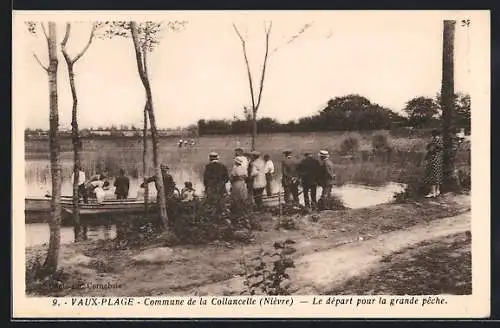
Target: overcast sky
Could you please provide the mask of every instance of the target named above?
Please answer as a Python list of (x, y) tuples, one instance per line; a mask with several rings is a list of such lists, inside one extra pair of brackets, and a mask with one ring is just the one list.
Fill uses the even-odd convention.
[[(216, 13), (194, 13), (168, 17), (188, 20), (185, 30), (178, 32), (165, 31), (160, 44), (150, 56), (149, 66), (158, 127), (186, 126), (202, 118), (231, 118), (235, 115), (241, 116), (243, 106), (251, 104), (246, 73), (240, 42), (231, 25), (234, 21), (247, 38), (254, 81), (259, 80), (264, 48), (264, 19), (273, 19), (270, 49), (280, 48), (270, 56), (259, 116), (273, 117), (283, 122), (315, 113), (322, 108), (330, 98), (356, 93), (364, 96), (374, 102), (400, 112), (407, 101), (416, 96), (434, 96), (441, 88), (442, 16), (438, 14), (383, 12), (364, 12), (278, 13), (269, 14), (220, 12)], [(137, 71), (131, 39), (95, 40), (88, 51), (75, 65), (76, 81), (79, 98), (79, 121), (81, 127), (129, 124), (141, 126), (145, 95)], [(18, 27), (15, 39), (17, 49), (22, 49), (17, 57), (14, 73), (23, 90), (17, 104), (25, 113), (26, 128), (48, 128), (48, 93), (47, 74), (39, 67), (32, 54), (36, 53), (43, 62), (47, 63), (47, 49), (43, 36), (36, 38)], [(468, 29), (457, 24), (455, 47), (455, 87), (457, 91), (468, 92), (470, 80), (469, 46), (471, 42)], [(71, 117), (71, 98), (65, 62), (60, 55), (58, 80), (60, 120), (61, 128), (69, 128)], [(88, 38), (90, 27), (89, 23), (76, 23), (68, 47), (71, 53), (75, 53), (82, 48)], [(311, 27), (291, 44), (285, 44), (305, 23), (312, 23)], [(58, 22), (59, 43), (64, 33), (64, 24)]]

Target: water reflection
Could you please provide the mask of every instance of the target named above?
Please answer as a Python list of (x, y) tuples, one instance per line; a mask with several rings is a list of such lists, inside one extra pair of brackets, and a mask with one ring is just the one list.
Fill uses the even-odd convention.
[[(49, 225), (45, 223), (34, 223), (30, 224), (25, 224), (26, 234), (25, 243), (26, 247), (41, 245), (45, 243), (48, 243), (50, 234)], [(90, 240), (111, 239), (116, 238), (116, 227), (113, 225), (109, 226), (89, 226), (88, 228), (87, 235)], [(74, 232), (72, 227), (63, 227), (61, 229), (61, 244), (66, 244), (74, 242)]]

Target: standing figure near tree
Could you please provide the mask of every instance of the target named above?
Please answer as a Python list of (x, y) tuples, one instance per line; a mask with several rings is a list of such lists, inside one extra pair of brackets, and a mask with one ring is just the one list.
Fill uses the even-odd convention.
[(223, 198), (226, 193), (226, 184), (229, 180), (228, 170), (224, 164), (220, 163), (219, 159), (219, 155), (215, 152), (211, 152), (209, 155), (209, 163), (205, 167), (203, 182), (205, 187), (205, 191), (206, 199), (209, 201), (219, 202)]
[(263, 201), (262, 199), (264, 190), (266, 186), (265, 163), (261, 156), (260, 152), (256, 151), (252, 151), (251, 154), (252, 158), (251, 173), (253, 193), (254, 201), (257, 209), (261, 209), (263, 205)]
[[(77, 165), (78, 173), (78, 190), (79, 198), (83, 198), (84, 203), (88, 203), (88, 195), (86, 185), (86, 178), (85, 173), (81, 166), (82, 165)], [(70, 180), (73, 184), (74, 178), (74, 171), (72, 175)]]
[[(174, 198), (175, 196), (176, 186), (172, 176), (169, 172), (169, 167), (164, 163), (163, 162), (160, 166), (164, 188), (165, 196), (167, 201)], [(155, 186), (158, 191), (156, 176), (154, 175), (148, 178), (147, 178), (145, 182), (148, 183), (155, 182)], [(144, 189), (144, 182), (140, 185), (142, 189), (143, 187)]]
[(334, 167), (329, 155), (328, 151), (322, 149), (319, 154), (320, 158), (320, 162), (319, 183), (322, 188), (322, 193), (318, 204), (321, 209), (325, 209), (329, 208), (331, 199), (331, 195), (334, 182), (335, 178)]
[(274, 172), (274, 164), (270, 158), (270, 157), (268, 154), (264, 155), (265, 169), (264, 168), (266, 180), (266, 192), (267, 196), (271, 196), (272, 194), (272, 184)]
[(318, 160), (312, 156), (312, 153), (306, 152), (303, 159), (299, 163), (298, 167), (298, 171), (302, 187), (304, 198), (306, 208), (317, 208), (317, 194), (316, 194), (318, 182), (318, 172), (320, 172), (320, 164)]
[(232, 213), (237, 214), (241, 214), (247, 205), (248, 201), (248, 191), (247, 187), (246, 182), (248, 175), (247, 166), (243, 165), (246, 163), (241, 158), (237, 156), (234, 160), (234, 165), (231, 171), (230, 180), (231, 178), (231, 189)]
[(298, 187), (299, 181), (297, 171), (297, 163), (293, 160), (291, 154), (293, 153), (289, 150), (285, 150), (283, 153), (284, 155), (284, 159), (282, 163), (282, 185), (284, 189), (284, 198), (286, 203), (291, 203), (290, 196), (294, 197), (293, 198), (293, 205), (299, 205), (299, 200)]
[(430, 186), (430, 191), (425, 197), (429, 198), (432, 197), (437, 197), (440, 193), (440, 185), (442, 181), (443, 177), (443, 144), (440, 135), (439, 131), (433, 129), (432, 134), (432, 139), (430, 143), (426, 146), (427, 152), (426, 156), (425, 181), (428, 186)]
[(128, 177), (124, 175), (126, 174), (125, 173), (124, 169), (120, 169), (119, 172), (119, 176), (115, 179), (114, 183), (115, 189), (115, 194), (117, 199), (128, 199), (130, 181)]

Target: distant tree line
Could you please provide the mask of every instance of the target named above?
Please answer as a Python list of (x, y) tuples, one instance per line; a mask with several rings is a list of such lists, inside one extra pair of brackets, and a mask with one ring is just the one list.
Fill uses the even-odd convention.
[[(435, 99), (424, 97), (416, 97), (407, 102), (404, 112), (405, 116), (399, 114), (389, 109), (372, 102), (365, 97), (355, 94), (330, 99), (325, 107), (316, 114), (285, 123), (281, 123), (274, 119), (266, 117), (257, 120), (257, 130), (261, 133), (290, 132), (338, 131), (391, 129), (403, 127), (426, 128), (439, 127), (441, 112), (439, 94)], [(235, 117), (231, 120), (208, 120), (202, 119), (198, 121), (198, 129), (199, 135), (221, 134), (248, 134), (252, 132), (252, 125), (251, 118), (248, 108), (244, 108), (244, 118)], [(455, 97), (455, 112), (454, 127), (463, 128), (470, 131), (470, 96), (458, 93)]]

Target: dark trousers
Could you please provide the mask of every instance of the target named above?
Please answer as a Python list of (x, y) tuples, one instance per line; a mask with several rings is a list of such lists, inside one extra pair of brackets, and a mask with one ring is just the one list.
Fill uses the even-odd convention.
[(247, 178), (246, 182), (247, 186), (247, 190), (248, 196), (250, 200), (253, 198), (253, 179), (251, 178)]
[(127, 194), (116, 194), (116, 198), (119, 199), (127, 199)]
[(316, 184), (308, 183), (302, 183), (303, 192), (305, 205), (307, 207), (311, 207), (311, 204), (313, 208), (317, 207), (317, 186)]
[(330, 205), (331, 195), (332, 189), (332, 185), (325, 185), (327, 186), (322, 186), (322, 192), (320, 198), (319, 204), (320, 209), (327, 209)]
[(85, 184), (82, 184), (78, 186), (78, 191), (79, 197), (83, 198), (84, 203), (88, 203), (88, 192), (86, 187)]
[(266, 173), (266, 188), (265, 186), (267, 196), (271, 196), (272, 194), (271, 185), (273, 180), (272, 175), (271, 173)]
[(255, 204), (257, 208), (261, 208), (263, 205), (263, 200), (262, 200), (264, 188), (255, 188), (254, 190), (253, 188), (253, 193)]
[(293, 203), (298, 204), (299, 204), (298, 189), (298, 182), (287, 179), (283, 179), (285, 180), (282, 180), (282, 185), (284, 189), (284, 198), (286, 203), (290, 203), (290, 196), (294, 197), (293, 198)]

